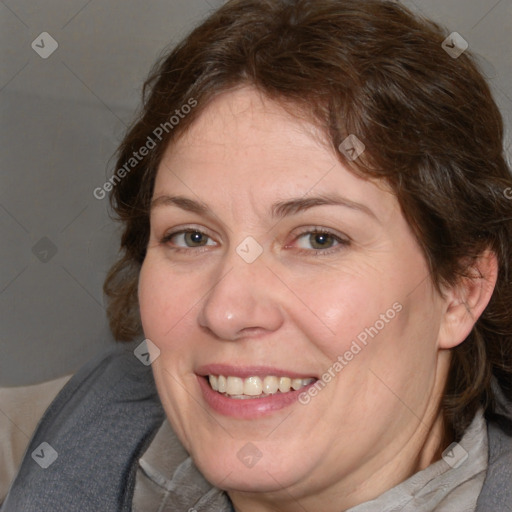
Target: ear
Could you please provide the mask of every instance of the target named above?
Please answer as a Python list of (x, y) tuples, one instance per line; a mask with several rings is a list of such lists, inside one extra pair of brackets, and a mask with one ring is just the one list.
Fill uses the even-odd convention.
[(439, 348), (448, 349), (455, 347), (464, 341), (470, 333), (474, 325), (490, 301), (496, 283), (498, 271), (498, 264), (496, 254), (490, 250), (486, 250), (467, 268), (467, 275), (463, 277), (452, 287), (443, 289), (444, 297), (444, 312), (441, 323), (438, 341)]

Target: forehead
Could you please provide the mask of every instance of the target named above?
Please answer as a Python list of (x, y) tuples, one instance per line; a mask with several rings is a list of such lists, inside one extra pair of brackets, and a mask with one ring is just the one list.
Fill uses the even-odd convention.
[[(280, 104), (270, 99), (254, 88), (247, 86), (223, 93), (211, 101), (189, 128), (174, 142), (167, 149), (166, 156), (172, 159), (178, 158), (191, 161), (212, 155), (216, 157), (212, 163), (219, 160), (228, 161), (260, 154), (263, 160), (262, 164), (276, 158), (287, 160), (299, 150), (304, 155), (308, 152), (316, 161), (323, 152), (326, 161), (331, 161), (333, 155), (328, 155), (329, 144), (322, 132), (311, 123), (292, 115)], [(265, 157), (271, 153), (273, 158)]]
[(155, 185), (155, 196), (160, 193), (189, 193), (205, 198), (223, 197), (232, 203), (235, 198), (256, 201), (283, 199), (317, 193), (343, 192), (352, 201), (366, 201), (378, 207), (381, 202), (384, 212), (396, 201), (388, 186), (382, 182), (374, 182), (361, 178), (343, 166), (329, 142), (317, 126), (291, 114), (276, 102), (269, 99), (251, 87), (245, 87), (221, 95), (211, 102), (191, 125), (188, 130), (168, 147), (160, 164)]

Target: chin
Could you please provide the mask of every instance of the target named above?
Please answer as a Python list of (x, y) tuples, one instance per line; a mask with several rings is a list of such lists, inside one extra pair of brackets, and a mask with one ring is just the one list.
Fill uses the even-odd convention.
[(221, 462), (216, 454), (206, 461), (203, 455), (202, 460), (195, 460), (196, 465), (206, 479), (214, 485), (226, 491), (252, 492), (265, 493), (278, 491), (293, 485), (296, 481), (300, 479), (300, 475), (292, 473), (291, 468), (282, 466), (282, 462), (269, 460), (265, 461), (263, 456), (255, 462), (254, 460), (247, 466), (235, 456), (234, 458), (225, 456)]

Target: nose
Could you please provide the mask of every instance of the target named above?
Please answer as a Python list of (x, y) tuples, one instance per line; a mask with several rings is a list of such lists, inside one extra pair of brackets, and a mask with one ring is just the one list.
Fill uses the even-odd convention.
[(278, 330), (282, 324), (284, 319), (280, 299), (279, 281), (266, 265), (262, 262), (262, 257), (251, 263), (246, 263), (236, 253), (224, 263), (216, 281), (202, 303), (198, 313), (198, 324), (221, 340), (232, 341), (248, 336), (260, 335)]

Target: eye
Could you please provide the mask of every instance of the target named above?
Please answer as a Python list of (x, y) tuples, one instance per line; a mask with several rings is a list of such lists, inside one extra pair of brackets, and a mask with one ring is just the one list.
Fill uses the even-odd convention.
[(299, 242), (299, 247), (304, 248), (308, 248), (307, 245), (316, 250), (320, 249), (327, 249), (332, 247), (337, 242), (334, 237), (334, 236), (328, 233), (320, 232), (314, 232), (310, 233), (306, 233), (298, 238)]
[(207, 235), (200, 230), (192, 229), (188, 229), (166, 234), (162, 240), (162, 243), (170, 244), (179, 248), (191, 249), (201, 247), (215, 245), (215, 242)]
[(303, 251), (311, 254), (330, 253), (350, 244), (349, 240), (324, 229), (316, 228), (298, 234), (294, 242), (297, 248)]

